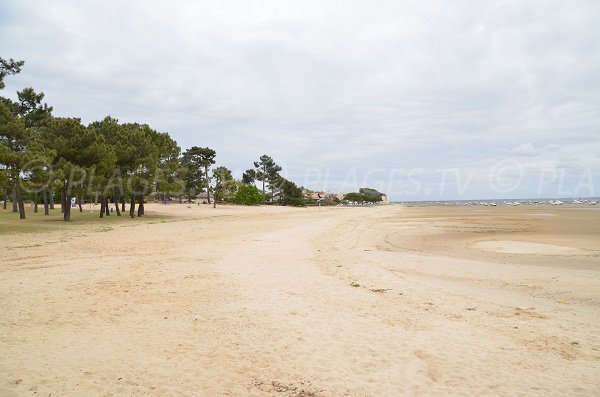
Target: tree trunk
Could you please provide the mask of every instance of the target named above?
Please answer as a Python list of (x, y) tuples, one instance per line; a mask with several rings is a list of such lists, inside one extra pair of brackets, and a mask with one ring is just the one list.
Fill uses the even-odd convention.
[(265, 186), (266, 172), (266, 165), (264, 165), (263, 167), (262, 184), (262, 188), (263, 200), (266, 204)]
[(139, 198), (138, 215), (138, 217), (140, 217), (144, 215), (144, 197), (142, 193)]
[(44, 215), (49, 215), (48, 195), (45, 188), (42, 191), (43, 200), (44, 206)]
[(130, 211), (129, 209), (130, 215), (130, 217), (133, 218), (135, 217), (135, 194), (133, 191), (131, 194)]
[(123, 198), (123, 200), (121, 206), (121, 212), (125, 212), (126, 210), (126, 198)]
[(83, 212), (82, 206), (82, 202), (81, 195), (79, 192), (76, 197), (78, 198), (76, 199), (79, 209), (80, 213)]
[(119, 208), (119, 197), (120, 196), (116, 195), (113, 200), (114, 200), (116, 213), (119, 217), (121, 216), (121, 212)]
[(211, 204), (210, 190), (210, 184), (208, 172), (208, 166), (205, 166), (205, 174), (207, 186), (207, 203), (210, 204)]
[(3, 190), (3, 209), (5, 210), (7, 209), (7, 205), (8, 195), (7, 190), (5, 187)]
[(111, 216), (110, 215), (109, 201), (108, 196), (104, 196), (104, 205), (105, 213), (107, 216)]
[(71, 214), (70, 205), (65, 204), (68, 203), (70, 204), (71, 197), (71, 194), (67, 189), (66, 182), (61, 192), (61, 198), (62, 202), (61, 207), (62, 207), (63, 217), (64, 221), (70, 222), (71, 220)]
[(38, 213), (38, 193), (36, 190), (34, 193), (34, 213)]
[(65, 213), (66, 201), (66, 192), (65, 194), (66, 186), (61, 193), (61, 212), (64, 213)]
[(54, 191), (52, 190), (48, 193), (50, 193), (50, 209), (55, 209), (54, 196)]
[[(64, 221), (68, 221), (67, 222), (71, 221), (71, 216), (70, 206), (67, 206), (64, 210), (63, 217)], [(66, 197), (70, 200), (70, 195)]]
[(100, 195), (99, 199), (100, 205), (100, 210), (99, 217), (102, 218), (104, 217), (105, 210), (104, 205), (105, 207), (105, 203), (102, 197)]
[(12, 212), (14, 213), (18, 212), (18, 205), (17, 188), (17, 184), (15, 183), (13, 183), (12, 190)]
[(18, 208), (19, 214), (20, 219), (26, 219), (24, 203), (21, 190), (19, 186), (16, 186), (16, 192), (18, 204)]
[[(70, 205), (66, 205), (64, 209), (63, 219), (68, 222), (71, 221), (71, 209)], [(69, 194), (65, 194), (66, 201), (70, 202), (71, 198), (71, 195)]]

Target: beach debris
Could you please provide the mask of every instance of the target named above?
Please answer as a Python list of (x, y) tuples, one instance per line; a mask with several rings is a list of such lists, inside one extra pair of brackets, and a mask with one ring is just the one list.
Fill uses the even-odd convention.
[(476, 309), (476, 307), (467, 307), (466, 310), (471, 311), (475, 311)]
[(317, 397), (322, 395), (323, 390), (313, 387), (310, 381), (301, 380), (296, 384), (285, 384), (281, 382), (275, 381), (268, 383), (260, 381), (253, 381), (253, 386), (262, 391), (270, 393), (273, 395), (281, 393), (287, 396), (294, 397)]
[(532, 318), (543, 319), (548, 319), (549, 317), (536, 311), (535, 307), (531, 307), (525, 308), (515, 307), (513, 315), (516, 316), (520, 316)]
[(350, 284), (350, 286), (355, 287), (360, 287), (360, 284), (354, 281), (353, 280)]
[(389, 288), (373, 288), (369, 290), (376, 293), (383, 293), (390, 290)]

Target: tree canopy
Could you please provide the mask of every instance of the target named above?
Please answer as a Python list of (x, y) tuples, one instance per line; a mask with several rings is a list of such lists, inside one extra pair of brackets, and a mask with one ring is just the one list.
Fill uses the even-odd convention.
[[(262, 192), (264, 197), (266, 198), (266, 192), (265, 187), (267, 183), (270, 186), (273, 194), (273, 187), (276, 185), (279, 179), (279, 173), (282, 169), (271, 157), (265, 154), (260, 157), (259, 160), (254, 162), (255, 171), (254, 176), (255, 180), (262, 182)], [(250, 174), (246, 177), (250, 177), (253, 175)]]
[(368, 188), (360, 188), (358, 192), (347, 193), (344, 197), (344, 200), (347, 201), (361, 203), (366, 203), (370, 202), (372, 203), (381, 202), (383, 194), (374, 189)]
[(15, 60), (11, 58), (6, 60), (0, 56), (0, 90), (5, 88), (4, 78), (9, 75), (14, 75), (20, 73), (21, 69), (24, 64), (23, 60), (19, 61), (15, 61)]
[[(113, 202), (118, 217), (125, 208), (125, 202), (129, 201), (129, 214), (132, 218), (144, 215), (144, 201), (152, 198), (166, 202), (172, 198), (186, 196), (189, 202), (199, 193), (205, 191), (210, 204), (212, 192), (216, 201), (252, 205), (268, 201), (285, 205), (304, 205), (303, 189), (281, 176), (282, 167), (268, 155), (262, 155), (237, 181), (230, 169), (220, 164), (211, 171), (211, 167), (216, 164), (216, 151), (206, 146), (193, 146), (182, 152), (176, 141), (166, 132), (157, 131), (145, 123), (122, 123), (110, 116), (85, 126), (78, 117), (54, 117), (53, 107), (44, 102), (45, 94), (30, 87), (16, 92), (16, 101), (0, 96), (0, 188), (4, 193), (5, 209), (8, 189), (12, 190), (13, 211), (25, 218), (25, 199), (33, 202), (37, 211), (38, 193), (42, 196), (46, 215), (53, 209), (55, 194), (60, 195), (61, 212), (65, 221), (71, 220), (71, 198), (78, 203), (80, 213), (84, 201), (100, 203), (100, 217), (110, 216), (109, 203)], [(25, 62), (0, 58), (0, 89), (4, 88), (4, 78), (20, 72)], [(257, 181), (262, 185), (260, 190), (254, 185)]]

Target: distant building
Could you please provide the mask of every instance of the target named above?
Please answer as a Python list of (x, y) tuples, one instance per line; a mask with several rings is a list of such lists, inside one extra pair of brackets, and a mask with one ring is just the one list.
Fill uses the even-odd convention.
[(199, 202), (207, 201), (208, 199), (208, 193), (206, 192), (200, 192), (200, 193), (196, 195), (196, 199), (199, 200), (201, 201)]
[[(304, 194), (305, 199), (313, 201), (315, 203), (322, 202), (326, 200), (330, 200), (334, 202), (339, 202), (343, 201), (347, 193), (341, 192), (319, 192), (305, 191)], [(384, 204), (389, 204), (389, 198), (384, 194), (381, 195), (382, 200), (381, 203)]]
[(316, 202), (318, 202), (323, 201), (326, 197), (326, 193), (322, 192), (313, 192), (309, 193), (307, 198), (308, 198)]

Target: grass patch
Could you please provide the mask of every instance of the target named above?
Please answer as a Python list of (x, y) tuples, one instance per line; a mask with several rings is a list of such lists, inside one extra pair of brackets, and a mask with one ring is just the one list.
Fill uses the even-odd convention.
[(109, 231), (113, 229), (112, 225), (123, 224), (127, 223), (131, 224), (157, 222), (162, 222), (171, 217), (165, 215), (161, 215), (148, 212), (141, 218), (130, 218), (128, 210), (120, 218), (114, 212), (109, 216), (102, 218), (99, 217), (99, 206), (92, 212), (84, 207), (84, 211), (80, 213), (78, 208), (72, 208), (71, 217), (71, 222), (65, 222), (59, 207), (50, 211), (49, 215), (45, 217), (43, 206), (38, 207), (38, 213), (35, 213), (32, 207), (26, 206), (26, 219), (21, 220), (18, 213), (13, 213), (10, 204), (6, 210), (0, 209), (0, 234), (26, 233), (47, 232), (57, 230), (67, 230), (72, 229), (74, 225), (82, 225), (101, 226), (100, 231)]

